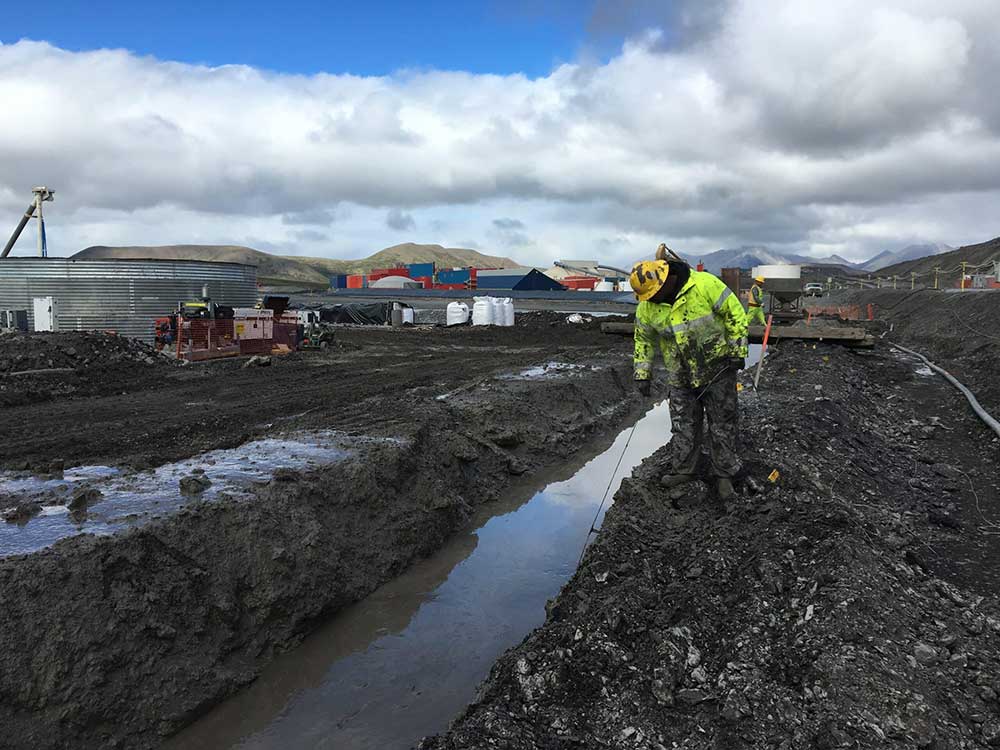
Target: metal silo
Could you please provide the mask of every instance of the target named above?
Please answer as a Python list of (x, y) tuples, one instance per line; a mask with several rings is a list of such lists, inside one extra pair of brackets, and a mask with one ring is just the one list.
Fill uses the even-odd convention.
[(252, 307), (258, 298), (257, 267), (238, 263), (179, 260), (134, 260), (130, 259), (80, 260), (61, 258), (8, 257), (0, 261), (0, 309), (23, 309), (28, 311), (30, 328), (34, 329), (32, 302), (34, 298), (53, 297), (58, 306), (57, 330), (105, 330), (149, 341), (153, 340), (153, 320), (173, 311), (179, 301), (198, 299), (202, 296), (202, 288), (207, 285), (209, 296), (218, 303), (238, 307)]

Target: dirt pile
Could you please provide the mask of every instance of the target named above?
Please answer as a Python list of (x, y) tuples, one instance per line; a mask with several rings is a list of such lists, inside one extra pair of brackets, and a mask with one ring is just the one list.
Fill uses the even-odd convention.
[(1000, 558), (995, 534), (1000, 525), (991, 508), (998, 496), (994, 445), (949, 388), (881, 348), (871, 355), (820, 346), (786, 345), (766, 362), (763, 394), (743, 393), (743, 432), (749, 477), (737, 502), (722, 508), (703, 484), (673, 501), (658, 483), (664, 454), (653, 456), (622, 487), (598, 537), (575, 576), (550, 606), (547, 622), (497, 663), (475, 702), (445, 735), (425, 740), (423, 750), (470, 748), (811, 748), (866, 747), (983, 748), (1000, 746), (1000, 581), (990, 572)]
[[(243, 442), (253, 434), (275, 429), (334, 429), (359, 443), (353, 458), (311, 471), (280, 472), (248, 500), (191, 501), (183, 511), (110, 537), (74, 536), (36, 554), (0, 560), (0, 746), (149, 748), (252, 680), (274, 653), (290, 648), (327, 616), (362, 597), (441, 544), (463, 524), (474, 508), (499, 496), (513, 480), (580, 450), (594, 434), (615, 429), (633, 413), (627, 358), (603, 350), (599, 333), (585, 346), (560, 353), (549, 334), (379, 330), (344, 333), (363, 353), (307, 353), (274, 359), (272, 367), (243, 369), (236, 363), (178, 368), (177, 377), (130, 396), (89, 401), (86, 442), (62, 437), (81, 460), (111, 453), (124, 463), (153, 451), (155, 455), (189, 455), (205, 448)], [(77, 424), (67, 417), (85, 404), (72, 401), (12, 410), (43, 425)], [(64, 454), (62, 443), (48, 433), (25, 449), (38, 464)], [(575, 366), (549, 373), (540, 367), (556, 354)]]
[(17, 333), (0, 333), (0, 405), (11, 406), (66, 397), (118, 393), (129, 387), (129, 383), (157, 368), (169, 368), (173, 362), (142, 342), (113, 334), (80, 332), (64, 333)]

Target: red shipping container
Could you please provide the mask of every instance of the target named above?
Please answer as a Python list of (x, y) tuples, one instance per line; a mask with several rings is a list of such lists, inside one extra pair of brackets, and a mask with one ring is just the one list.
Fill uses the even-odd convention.
[(424, 289), (429, 289), (433, 288), (433, 281), (432, 277), (414, 277), (414, 281), (421, 282)]
[(562, 284), (569, 289), (574, 290), (593, 290), (598, 280), (596, 277), (578, 276), (570, 276), (560, 280)]
[(366, 286), (365, 275), (349, 275), (347, 278), (347, 288), (363, 288)]
[(456, 283), (454, 284), (434, 284), (432, 289), (439, 290), (465, 290), (469, 287), (464, 283)]

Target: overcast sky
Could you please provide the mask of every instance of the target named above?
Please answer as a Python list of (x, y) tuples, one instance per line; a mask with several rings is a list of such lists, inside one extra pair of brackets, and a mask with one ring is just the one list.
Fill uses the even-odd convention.
[[(561, 257), (626, 262), (651, 253), (660, 240), (693, 255), (745, 244), (860, 259), (919, 240), (963, 245), (1000, 235), (1000, 7), (995, 0), (892, 0), (676, 2), (594, 0), (577, 3), (526, 4), (468, 19), (441, 13), (424, 21), (436, 44), (424, 55), (419, 17), (406, 30), (408, 48), (390, 38), (372, 55), (396, 3), (367, 3), (368, 13), (336, 24), (343, 40), (365, 33), (365, 45), (338, 44), (338, 55), (320, 54), (329, 41), (263, 25), (271, 44), (235, 43), (186, 49), (183, 35), (130, 34), (128, 25), (88, 15), (86, 36), (52, 24), (52, 35), (0, 29), (0, 234), (7, 237), (39, 183), (58, 191), (46, 212), (51, 251), (65, 256), (91, 244), (225, 243), (290, 254), (356, 258), (404, 240), (471, 247), (541, 265)], [(33, 253), (34, 229), (19, 242), (17, 254)], [(199, 19), (199, 29), (226, 29), (217, 19)], [(243, 25), (255, 29), (252, 3)]]

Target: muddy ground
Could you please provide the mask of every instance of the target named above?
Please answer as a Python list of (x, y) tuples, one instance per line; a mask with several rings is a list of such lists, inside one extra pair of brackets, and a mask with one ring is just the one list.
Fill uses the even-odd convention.
[(445, 735), (424, 740), (422, 750), (580, 748), (932, 748), (943, 749), (1000, 747), (1000, 516), (997, 465), (1000, 444), (944, 380), (917, 373), (918, 364), (897, 355), (883, 341), (871, 352), (853, 352), (830, 345), (781, 344), (766, 360), (760, 395), (742, 391), (742, 434), (748, 474), (737, 501), (723, 508), (703, 484), (673, 497), (659, 485), (667, 448), (650, 458), (624, 483), (579, 571), (550, 605), (546, 623), (498, 661), (476, 700)]
[[(293, 647), (317, 624), (437, 548), (464, 523), (475, 507), (499, 497), (513, 480), (573, 455), (638, 413), (631, 389), (628, 343), (602, 336), (593, 325), (569, 325), (561, 315), (527, 315), (516, 329), (344, 329), (335, 348), (274, 358), (270, 366), (246, 368), (241, 360), (180, 367), (144, 362), (142, 372), (100, 368), (107, 395), (86, 396), (52, 381), (43, 400), (0, 411), (4, 469), (58, 472), (64, 467), (104, 463), (138, 470), (277, 433), (324, 429), (357, 439), (357, 450), (345, 461), (303, 472), (283, 472), (253, 490), (250, 500), (191, 501), (184, 510), (109, 537), (76, 536), (35, 554), (0, 559), (0, 747), (152, 747), (251, 680), (275, 653)], [(77, 384), (95, 372), (84, 365), (52, 376)], [(573, 367), (544, 369), (551, 360)]]
[(818, 304), (873, 304), (876, 321), (875, 332), (887, 341), (895, 341), (920, 352), (948, 370), (976, 393), (983, 406), (994, 413), (1000, 412), (1000, 379), (996, 376), (1000, 368), (1000, 291), (884, 290), (842, 291), (818, 300)]

